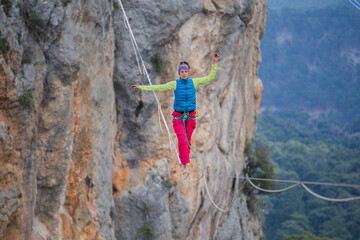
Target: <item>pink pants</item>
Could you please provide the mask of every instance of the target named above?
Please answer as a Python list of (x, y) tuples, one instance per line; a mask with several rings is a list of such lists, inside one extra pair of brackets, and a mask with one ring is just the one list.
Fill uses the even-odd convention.
[[(182, 164), (185, 164), (190, 163), (189, 152), (190, 154), (190, 149), (187, 143), (185, 132), (182, 120), (180, 119), (177, 119), (173, 120), (173, 127), (178, 139), (178, 144), (179, 156)], [(194, 130), (196, 126), (196, 121), (191, 119), (187, 119), (185, 122), (186, 132), (188, 139), (190, 146), (191, 144), (191, 137)], [(171, 114), (175, 117), (181, 117), (183, 114), (175, 111)], [(189, 112), (189, 116), (195, 118), (196, 111)]]

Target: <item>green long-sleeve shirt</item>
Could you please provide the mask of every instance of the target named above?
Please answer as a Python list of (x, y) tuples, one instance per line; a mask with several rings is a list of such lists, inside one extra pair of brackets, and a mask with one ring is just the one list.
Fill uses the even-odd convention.
[[(144, 91), (161, 91), (176, 90), (176, 81), (172, 81), (165, 84), (157, 85), (141, 85), (139, 86), (139, 90)], [(193, 79), (194, 87), (196, 88), (201, 84), (205, 84), (209, 82), (214, 80), (215, 78), (216, 73), (217, 69), (217, 64), (212, 64), (212, 69), (210, 75), (206, 77), (200, 78), (195, 78)]]

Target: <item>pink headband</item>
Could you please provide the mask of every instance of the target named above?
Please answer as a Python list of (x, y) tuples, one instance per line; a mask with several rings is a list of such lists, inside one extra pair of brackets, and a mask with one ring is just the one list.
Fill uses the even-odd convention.
[(179, 67), (178, 71), (179, 75), (181, 70), (185, 70), (189, 71), (189, 67), (185, 64), (181, 64)]

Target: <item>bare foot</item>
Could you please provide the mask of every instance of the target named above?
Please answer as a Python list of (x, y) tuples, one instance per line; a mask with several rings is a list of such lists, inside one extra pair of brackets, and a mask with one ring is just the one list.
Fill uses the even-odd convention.
[(181, 164), (181, 170), (182, 174), (189, 173), (189, 171), (187, 165), (188, 164)]

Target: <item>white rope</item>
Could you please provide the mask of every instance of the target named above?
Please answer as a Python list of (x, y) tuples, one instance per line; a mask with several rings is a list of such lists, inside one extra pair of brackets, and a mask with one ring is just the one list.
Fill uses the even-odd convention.
[[(236, 177), (228, 175), (215, 175), (218, 177), (222, 177), (235, 178), (247, 180), (252, 186), (258, 190), (263, 192), (276, 193), (283, 192), (291, 189), (299, 185), (302, 185), (310, 194), (323, 200), (337, 202), (342, 202), (349, 201), (360, 200), (360, 196), (349, 198), (340, 199), (328, 198), (315, 193), (308, 188), (305, 184), (307, 184), (327, 186), (348, 187), (353, 188), (360, 188), (360, 185), (350, 184), (342, 184), (323, 182), (307, 182), (303, 181), (283, 180), (276, 179), (256, 178), (251, 178), (247, 176), (245, 177)], [(251, 180), (265, 181), (280, 182), (290, 183), (294, 183), (294, 185), (292, 185), (286, 188), (277, 190), (270, 190), (261, 188), (255, 185)], [(205, 186), (209, 196), (211, 200), (216, 208), (219, 208), (214, 202), (211, 197), (208, 189), (206, 183), (206, 179), (205, 182)], [(192, 176), (190, 175), (191, 180), (193, 181), (199, 181), (203, 176), (202, 174), (200, 178), (193, 180)], [(190, 173), (193, 174), (199, 174), (197, 173)]]
[[(360, 185), (356, 184), (343, 184), (337, 183), (321, 182), (301, 181), (292, 180), (274, 179), (263, 178), (249, 177), (242, 177), (244, 176), (235, 177), (232, 175), (222, 175), (217, 174), (212, 176), (221, 177), (234, 178), (241, 179), (245, 180), (246, 179), (262, 181), (280, 182), (283, 183), (297, 183), (301, 184), (301, 183), (309, 185), (314, 185), (333, 186), (343, 187), (356, 188), (360, 188)], [(192, 173), (190, 174), (197, 175), (201, 175), (201, 173)]]
[[(129, 31), (130, 36), (134, 50), (136, 58), (137, 59), (140, 73), (142, 74), (141, 68), (140, 65), (140, 61), (143, 68), (143, 73), (145, 74), (150, 85), (152, 85), (151, 79), (148, 73), (144, 62), (139, 49), (128, 19), (127, 15), (121, 2), (121, 0), (117, 0), (122, 10), (124, 17), (125, 25)], [(176, 155), (179, 162), (179, 164), (181, 164), (180, 157), (179, 159), (179, 154), (175, 146), (173, 139), (172, 139), (170, 131), (163, 113), (161, 109), (161, 105), (159, 100), (155, 92), (153, 92), (156, 102), (158, 106), (158, 112), (160, 127), (161, 131), (163, 131), (162, 128), (160, 119), (162, 119), (168, 133), (169, 141), (170, 148), (174, 150)]]
[(349, 0), (350, 3), (358, 9), (360, 10), (360, 3), (355, 0)]
[(160, 113), (161, 109), (161, 106), (158, 105), (158, 118), (159, 126), (162, 133), (163, 131), (161, 121)]
[[(130, 34), (130, 38), (131, 42), (135, 55), (138, 67), (141, 75), (143, 74), (141, 70), (140, 64), (139, 61), (138, 54), (136, 50), (133, 38), (132, 38)], [(129, 30), (129, 26), (128, 28), (127, 23), (125, 19), (126, 17), (124, 14), (123, 18), (124, 16), (124, 21), (125, 27), (128, 31)]]
[(142, 62), (143, 62), (138, 46), (133, 33), (125, 11), (123, 6), (121, 2), (121, 0), (118, 0), (119, 4), (121, 7), (123, 13), (127, 28), (128, 28), (130, 35), (130, 37), (134, 40), (134, 44), (138, 54), (139, 54), (139, 56)]
[(132, 42), (133, 49), (135, 53), (136, 59), (140, 74), (142, 75), (143, 73), (141, 69), (141, 67), (139, 61), (138, 55), (136, 51), (134, 42), (132, 38), (130, 38), (131, 40), (131, 44)]
[(360, 195), (359, 197), (355, 197), (347, 198), (337, 199), (325, 197), (315, 193), (306, 186), (305, 184), (301, 183), (301, 186), (307, 191), (311, 194), (316, 197), (327, 201), (338, 202), (344, 202), (349, 201), (360, 200)]
[(247, 181), (246, 179), (244, 182), (233, 199), (231, 202), (230, 206), (228, 208), (224, 209), (220, 208), (214, 201), (211, 196), (207, 185), (206, 177), (203, 177), (202, 175), (202, 177), (204, 180), (206, 190), (209, 198), (214, 206), (220, 211), (225, 212), (229, 211), (232, 207), (236, 199), (242, 190), (245, 185)]
[(297, 183), (293, 185), (286, 188), (275, 190), (270, 190), (261, 188), (257, 186), (248, 178), (246, 178), (249, 183), (255, 188), (260, 191), (272, 193), (278, 193), (286, 191), (291, 189), (299, 185), (301, 184), (299, 183)]
[(337, 186), (346, 187), (359, 188), (360, 186), (360, 185), (344, 184), (327, 183), (321, 182), (305, 182), (297, 181), (283, 180), (271, 179), (251, 178), (251, 179), (255, 179), (261, 181), (285, 182), (295, 182), (295, 184), (287, 188), (279, 190), (269, 190), (260, 188), (254, 184), (252, 182), (247, 176), (246, 178), (253, 187), (261, 191), (266, 192), (274, 193), (279, 192), (286, 191), (299, 185), (300, 185), (307, 191), (314, 196), (323, 200), (337, 202), (344, 202), (349, 201), (360, 200), (360, 196), (356, 197), (337, 199), (325, 197), (315, 193), (308, 188), (305, 184), (321, 185), (326, 186)]
[(203, 176), (202, 174), (198, 179), (194, 179), (192, 176), (193, 173), (189, 173), (189, 175), (192, 183), (193, 182), (200, 181)]
[[(301, 183), (309, 185), (314, 185), (333, 186), (346, 187), (355, 188), (360, 188), (360, 185), (354, 184), (343, 184), (324, 182), (316, 182), (304, 181), (286, 180), (275, 179), (259, 178), (249, 177), (250, 180), (269, 181), (275, 182), (294, 183)], [(237, 177), (241, 179), (246, 179), (246, 177)]]

